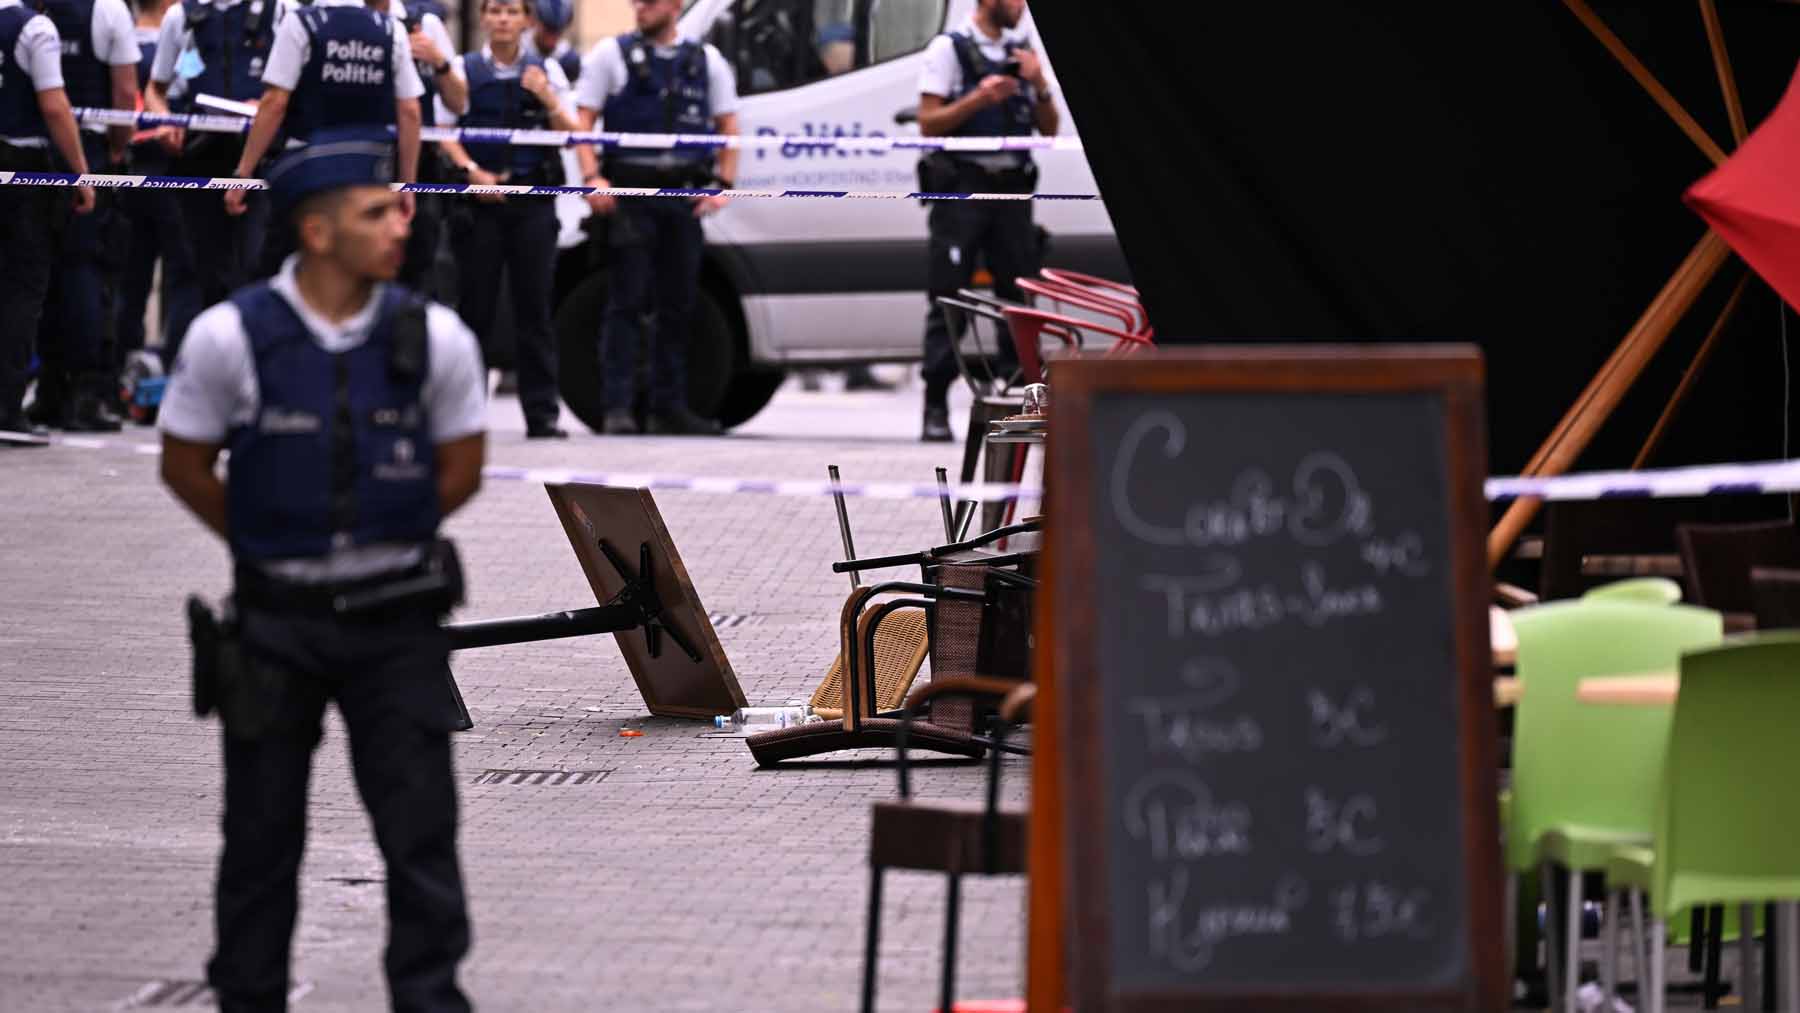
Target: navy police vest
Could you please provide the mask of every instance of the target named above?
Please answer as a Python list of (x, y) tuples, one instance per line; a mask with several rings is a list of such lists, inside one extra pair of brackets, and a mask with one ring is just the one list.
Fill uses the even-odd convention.
[(140, 54), (137, 71), (138, 85), (141, 92), (148, 88), (155, 59), (159, 34), (153, 29), (137, 28), (137, 38)]
[[(1034, 132), (1033, 103), (1028, 86), (1021, 82), (1018, 93), (1006, 102), (980, 110), (968, 118), (954, 133), (958, 136), (984, 137), (1003, 136), (1028, 136)], [(957, 101), (976, 89), (986, 76), (1005, 73), (1002, 64), (988, 58), (973, 35), (964, 33), (949, 33), (959, 62), (962, 79), (960, 91), (948, 100)], [(1011, 53), (1017, 44), (1007, 43), (1007, 53)]]
[(273, 41), (276, 0), (244, 0), (222, 10), (210, 0), (184, 0), (183, 13), (193, 46), (203, 65), (201, 72), (186, 83), (187, 102), (200, 93), (241, 101), (259, 99), (263, 93), (262, 74)]
[[(627, 70), (626, 85), (607, 100), (602, 111), (604, 129), (617, 132), (706, 134), (713, 131), (706, 55), (702, 46), (694, 41), (681, 41), (670, 56), (659, 55), (640, 33), (628, 33), (616, 39)], [(715, 154), (709, 149), (692, 147), (654, 152), (659, 161), (672, 155), (677, 160), (701, 164), (710, 163)], [(623, 162), (633, 162), (634, 149), (620, 148)]]
[(261, 400), (257, 417), (229, 433), (228, 528), (233, 555), (240, 562), (324, 556), (344, 534), (352, 544), (423, 543), (434, 538), (439, 520), (434, 449), (421, 395), (428, 364), (423, 306), (415, 295), (395, 285), (384, 286), (370, 338), (351, 350), (332, 354), (319, 346), (286, 299), (264, 281), (239, 290), (231, 296), (251, 345)]
[[(492, 62), (478, 51), (464, 54), (464, 73), (469, 93), (468, 110), (460, 119), (462, 126), (516, 129), (545, 129), (548, 125), (548, 111), (537, 97), (524, 90), (518, 77), (530, 66), (544, 67), (542, 56), (524, 54), (521, 50), (516, 75), (501, 78)], [(464, 147), (470, 158), (490, 172), (512, 172), (515, 179), (542, 170), (547, 162), (556, 156), (557, 149), (538, 146), (465, 143)]]
[(579, 79), (581, 71), (581, 56), (571, 47), (563, 50), (560, 54), (553, 57), (563, 70), (567, 79), (572, 85)]
[(44, 6), (44, 13), (56, 26), (62, 41), (62, 73), (70, 104), (77, 107), (106, 108), (112, 105), (110, 69), (93, 51), (93, 27), (95, 0), (51, 0)]
[(0, 9), (0, 137), (19, 139), (44, 138), (47, 132), (37, 100), (36, 91), (30, 76), (13, 58), (19, 38), (27, 22), (38, 15), (35, 11), (21, 6)]
[(284, 126), (290, 136), (304, 142), (322, 128), (366, 133), (373, 139), (387, 140), (389, 127), (395, 125), (395, 86), (392, 69), (392, 20), (385, 14), (363, 6), (309, 6), (294, 11), (309, 37), (309, 55), (290, 100)]

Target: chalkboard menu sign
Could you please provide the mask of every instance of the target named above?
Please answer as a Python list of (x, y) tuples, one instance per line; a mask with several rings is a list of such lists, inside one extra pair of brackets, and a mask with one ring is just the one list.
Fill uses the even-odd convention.
[(1491, 694), (1484, 597), (1480, 358), (1473, 349), (1407, 348), (1216, 349), (1177, 357), (1069, 362), (1055, 366), (1050, 443), (1053, 631), (1069, 812), (1074, 977), (1077, 1010), (1421, 1008), (1482, 1011), (1503, 1006)]

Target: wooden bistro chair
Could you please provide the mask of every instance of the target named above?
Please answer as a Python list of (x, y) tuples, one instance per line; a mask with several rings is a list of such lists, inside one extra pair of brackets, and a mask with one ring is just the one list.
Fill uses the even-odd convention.
[(1699, 519), (1704, 506), (1699, 499), (1660, 499), (1624, 498), (1557, 502), (1546, 504), (1543, 552), (1538, 595), (1544, 603), (1578, 597), (1597, 586), (1626, 577), (1647, 576), (1680, 577), (1681, 571), (1675, 532), (1677, 525)]
[(1800, 569), (1757, 566), (1750, 570), (1753, 608), (1757, 629), (1764, 630), (1800, 628)]
[[(840, 572), (919, 564), (923, 579), (916, 581), (888, 581), (857, 588), (846, 602), (839, 617), (841, 670), (837, 720), (782, 728), (749, 736), (746, 743), (760, 766), (851, 749), (893, 747), (900, 724), (898, 711), (887, 709), (877, 672), (879, 631), (899, 613), (914, 609), (926, 615), (933, 680), (975, 673), (981, 650), (984, 618), (1001, 585), (1036, 584), (1032, 576), (1014, 571), (1035, 562), (1035, 552), (992, 553), (987, 547), (1002, 539), (1038, 530), (1036, 521), (992, 531), (978, 538), (908, 555), (844, 561), (832, 567)], [(965, 698), (952, 698), (934, 705), (927, 720), (916, 722), (909, 735), (912, 745), (955, 756), (978, 758), (994, 743), (981, 729), (986, 714)]]
[(1791, 521), (1783, 520), (1722, 524), (1681, 524), (1675, 529), (1690, 600), (1725, 614), (1728, 631), (1742, 631), (1754, 627), (1755, 603), (1751, 577), (1752, 567), (1800, 568), (1800, 532)]
[(890, 868), (943, 873), (948, 881), (938, 1009), (953, 1011), (961, 876), (968, 875), (1022, 875), (1027, 869), (1027, 813), (999, 806), (1000, 749), (993, 750), (985, 798), (982, 802), (917, 800), (911, 793), (907, 752), (917, 726), (912, 715), (929, 700), (935, 709), (951, 698), (1001, 700), (995, 738), (1003, 743), (1008, 729), (1027, 720), (1036, 688), (1029, 683), (985, 676), (960, 676), (936, 680), (912, 693), (901, 719), (896, 740), (899, 799), (873, 806), (869, 859), (871, 875), (860, 1010), (873, 1013), (876, 989), (883, 875)]

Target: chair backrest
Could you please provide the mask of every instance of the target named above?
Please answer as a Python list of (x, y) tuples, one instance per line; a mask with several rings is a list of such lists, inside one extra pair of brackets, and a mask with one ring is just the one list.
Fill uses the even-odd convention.
[(1790, 803), (1800, 776), (1800, 735), (1795, 735), (1795, 716), (1800, 713), (1800, 632), (1778, 630), (1737, 637), (1727, 644), (1686, 654), (1681, 661), (1681, 689), (1670, 732), (1663, 798), (1658, 814), (1653, 895), (1656, 908), (1666, 915), (1696, 904), (1800, 900), (1800, 813)]
[(1691, 601), (1724, 612), (1750, 613), (1755, 609), (1749, 572), (1753, 566), (1800, 567), (1800, 532), (1791, 521), (1785, 520), (1730, 524), (1681, 524), (1676, 531)]
[(1757, 630), (1767, 630), (1800, 628), (1800, 569), (1792, 569), (1755, 566), (1750, 572), (1754, 616)]
[(1601, 600), (1639, 602), (1646, 604), (1666, 605), (1680, 602), (1682, 595), (1682, 586), (1671, 578), (1653, 576), (1622, 579), (1589, 589), (1581, 597), (1588, 601)]
[(1659, 605), (1601, 599), (1556, 602), (1517, 610), (1510, 614), (1518, 640), (1516, 671), (1524, 690), (1516, 710), (1513, 743), (1513, 799), (1507, 846), (1508, 864), (1522, 871), (1531, 865), (1534, 842), (1548, 827), (1569, 823), (1648, 835), (1652, 830), (1670, 712), (1668, 708), (1582, 704), (1576, 698), (1577, 684), (1584, 678), (1675, 669), (1683, 650), (1715, 644), (1721, 639), (1722, 619), (1715, 611), (1683, 605)]
[[(984, 602), (955, 599), (941, 599), (934, 604), (931, 617), (930, 648), (932, 679), (977, 675), (977, 663), (984, 609)], [(962, 731), (973, 731), (976, 723), (976, 703), (971, 697), (956, 696), (933, 701), (931, 724)], [(934, 567), (937, 580), (943, 587), (985, 591), (989, 566), (984, 563), (943, 563)]]

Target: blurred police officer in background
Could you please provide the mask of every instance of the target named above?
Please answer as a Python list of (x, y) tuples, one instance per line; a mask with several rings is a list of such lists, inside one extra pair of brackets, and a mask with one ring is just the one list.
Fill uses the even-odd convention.
[[(388, 0), (369, 5), (360, 0), (315, 0), (298, 8), (279, 26), (263, 76), (263, 93), (233, 176), (252, 177), (265, 155), (284, 140), (288, 149), (309, 145), (322, 130), (339, 137), (394, 145), (399, 182), (416, 182), (422, 117), (418, 100), (425, 90), (413, 60), (406, 26), (384, 12)], [(292, 231), (276, 221), (265, 244), (258, 276), (273, 274), (292, 247)], [(226, 191), (223, 198), (227, 212), (236, 216), (245, 212), (245, 191)], [(414, 195), (403, 192), (400, 205), (410, 220), (414, 210)]]
[[(35, 400), (28, 413), (32, 422), (72, 431), (118, 431), (122, 419), (110, 408), (115, 396), (113, 311), (124, 257), (129, 244), (117, 193), (97, 192), (95, 212), (70, 220), (56, 249), (45, 306), (38, 330), (39, 369)], [(42, 6), (62, 39), (62, 69), (68, 100), (73, 107), (134, 110), (137, 102), (136, 66), (139, 59), (132, 16), (123, 0), (51, 0)], [(123, 171), (131, 128), (86, 124), (81, 136), (87, 164), (99, 171)]]
[[(188, 0), (172, 5), (163, 19), (145, 103), (152, 112), (209, 112), (199, 101), (201, 95), (253, 104), (263, 95), (262, 75), (269, 57), (277, 23), (288, 9), (288, 0)], [(193, 292), (177, 297), (203, 307), (215, 303), (249, 279), (259, 263), (267, 228), (267, 195), (256, 191), (247, 197), (246, 214), (230, 215), (215, 192), (182, 193), (181, 206), (192, 251), (193, 278), (171, 277), (172, 286), (192, 286)], [(231, 176), (244, 146), (243, 135), (169, 128), (162, 141), (175, 157), (172, 167), (177, 174), (202, 177)], [(173, 363), (186, 329), (171, 328), (164, 345), (164, 358)]]
[[(924, 136), (1019, 136), (1056, 133), (1060, 118), (1040, 59), (1029, 47), (1026, 33), (1018, 27), (1025, 11), (1025, 0), (978, 0), (976, 10), (956, 31), (935, 37), (925, 50), (920, 78), (919, 127)], [(996, 296), (1020, 301), (1016, 278), (1038, 271), (1039, 249), (1029, 201), (933, 201), (929, 210), (928, 308), (924, 338), (924, 404), (922, 438), (927, 441), (951, 441), (947, 403), (947, 391), (957, 374), (951, 343), (958, 339), (935, 300), (970, 285), (979, 255), (993, 276)], [(1037, 168), (1029, 152), (940, 152), (927, 157), (921, 171), (921, 188), (928, 192), (1030, 193), (1036, 188)], [(1011, 354), (1010, 343), (1003, 337), (1003, 354)]]
[(558, 64), (571, 84), (579, 80), (582, 59), (565, 35), (571, 19), (570, 0), (538, 0), (532, 6), (532, 29), (525, 37), (522, 44), (527, 54), (542, 57)]
[[(423, 127), (439, 126), (438, 109), (439, 101), (449, 113), (459, 117), (467, 108), (466, 82), (454, 71), (452, 60), (456, 50), (439, 12), (419, 0), (404, 6), (395, 0), (388, 12), (405, 26), (416, 68), (424, 89), (419, 101)], [(406, 260), (400, 278), (401, 284), (434, 298), (445, 298), (446, 287), (438, 275), (437, 260), (443, 237), (444, 197), (416, 194), (414, 216), (408, 241)], [(421, 145), (418, 163), (418, 181), (424, 183), (444, 183), (448, 178), (436, 143)], [(445, 126), (454, 124), (453, 118), (446, 118)]]
[[(313, 145), (284, 157), (268, 174), (276, 212), (296, 229), (298, 251), (272, 280), (244, 287), (194, 320), (161, 410), (163, 479), (174, 494), (230, 546), (234, 564), (235, 668), (218, 663), (216, 704), (224, 721), (224, 846), (218, 870), (215, 949), (206, 973), (223, 1011), (285, 1009), (311, 762), (327, 701), (335, 700), (348, 728), (355, 780), (387, 865), (388, 938), (385, 966), (392, 1008), (409, 1011), (463, 1011), (471, 1008), (454, 980), (470, 939), (456, 846), (457, 804), (449, 740), (456, 716), (442, 698), (449, 643), (438, 622), (461, 588), (432, 578), (457, 568), (433, 565), (454, 557), (436, 535), (439, 523), (478, 491), (485, 446), (482, 371), (474, 338), (452, 312), (392, 283), (403, 256), (408, 221), (391, 180), (391, 144), (317, 134)], [(223, 483), (215, 473), (221, 449), (230, 448), (230, 468)]]
[[(84, 215), (92, 212), (96, 199), (92, 187), (76, 187), (74, 195), (54, 187), (0, 186), (0, 431), (39, 432), (23, 417), (22, 402), (33, 346), (49, 286), (56, 245), (71, 210)], [(16, 0), (0, 0), (0, 171), (90, 171), (65, 85), (62, 64), (63, 41), (52, 21)], [(60, 166), (52, 159), (52, 150), (62, 158)]]
[[(200, 309), (194, 285), (170, 286), (170, 277), (194, 278), (191, 253), (176, 191), (137, 188), (117, 191), (121, 208), (129, 223), (130, 244), (122, 272), (114, 330), (121, 360), (146, 346), (146, 313), (159, 259), (163, 266), (164, 283), (157, 330), (166, 348), (173, 343), (172, 333), (182, 333)], [(141, 92), (148, 89), (162, 21), (175, 0), (156, 0), (138, 7), (134, 32), (139, 52), (137, 82)], [(129, 158), (134, 174), (166, 175), (171, 173), (171, 157), (162, 140), (172, 128), (163, 127), (139, 130), (132, 135)]]
[[(558, 226), (552, 197), (487, 195), (463, 200), (451, 232), (460, 276), (460, 312), (491, 353), (503, 269), (509, 282), (516, 349), (518, 391), (529, 438), (565, 438), (568, 434), (558, 424), (560, 411), (556, 349), (549, 322)], [(468, 83), (468, 110), (459, 120), (464, 127), (573, 130), (577, 126), (564, 100), (570, 86), (558, 63), (527, 53), (521, 44), (531, 13), (521, 0), (485, 0), (481, 8), (484, 47), (456, 58), (454, 70)], [(445, 142), (439, 149), (460, 176), (475, 185), (561, 185), (564, 180), (558, 147)]]
[[(650, 432), (680, 435), (718, 433), (717, 422), (693, 414), (686, 402), (686, 360), (703, 244), (700, 219), (726, 206), (726, 198), (624, 198), (596, 195), (587, 198), (595, 213), (609, 215), (609, 289), (601, 339), (604, 433), (629, 435), (640, 431), (633, 411), (644, 314), (654, 311), (647, 427)], [(597, 119), (607, 131), (639, 133), (737, 134), (737, 91), (730, 67), (713, 46), (677, 38), (681, 0), (633, 0), (638, 30), (597, 44), (585, 60), (577, 92), (582, 129), (593, 129)], [(610, 149), (597, 169), (590, 148), (578, 149), (587, 186), (729, 188), (735, 177), (739, 154), (735, 148)]]

